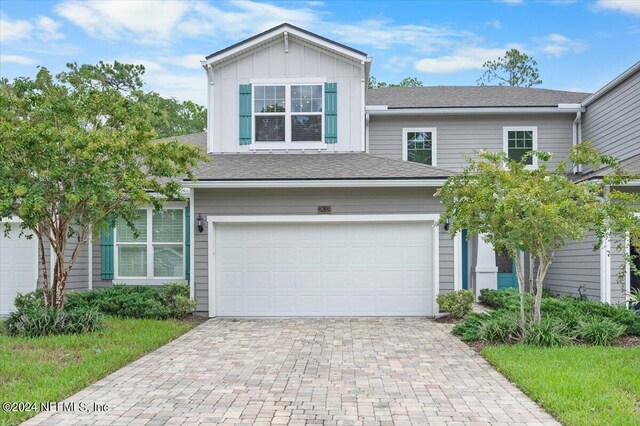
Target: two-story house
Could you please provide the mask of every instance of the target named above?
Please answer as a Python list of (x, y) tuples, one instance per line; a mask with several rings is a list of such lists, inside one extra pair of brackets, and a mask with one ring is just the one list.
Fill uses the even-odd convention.
[[(465, 167), (466, 159), (480, 149), (503, 150), (515, 159), (532, 149), (552, 152), (555, 163), (566, 157), (569, 149), (581, 139), (592, 139), (600, 147), (625, 158), (640, 154), (640, 144), (633, 131), (640, 121), (640, 63), (596, 94), (516, 87), (431, 87), (366, 89), (372, 60), (365, 53), (288, 24), (284, 24), (210, 55), (202, 61), (208, 84), (208, 126), (206, 132), (179, 137), (182, 142), (200, 145), (212, 158), (195, 172), (198, 181), (183, 181), (189, 202), (168, 203), (163, 211), (143, 210), (137, 227), (143, 231), (138, 239), (123, 225), (94, 242), (80, 259), (67, 287), (76, 289), (104, 287), (113, 283), (158, 284), (168, 281), (188, 281), (199, 312), (212, 316), (432, 316), (437, 313), (436, 294), (462, 288), (479, 289), (516, 286), (513, 260), (500, 257), (479, 236), (454, 235), (437, 223), (443, 210), (435, 193), (448, 177)], [(617, 302), (624, 295), (611, 287), (614, 265), (622, 256), (610, 258), (588, 249), (589, 241), (576, 243), (560, 253), (547, 279), (548, 286), (559, 293), (576, 295), (583, 284), (588, 296)], [(2, 311), (7, 311), (15, 292), (34, 287), (37, 268), (31, 243), (4, 238), (2, 253), (3, 282), (17, 283), (0, 296)], [(582, 178), (595, 178), (605, 170), (586, 172)]]

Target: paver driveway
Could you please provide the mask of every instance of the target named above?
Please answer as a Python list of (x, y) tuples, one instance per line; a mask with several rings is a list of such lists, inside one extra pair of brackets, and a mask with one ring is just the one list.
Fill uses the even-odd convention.
[(142, 358), (71, 397), (66, 401), (108, 404), (108, 413), (45, 412), (30, 420), (28, 424), (120, 424), (124, 425), (197, 424), (420, 424), (557, 424), (554, 419), (508, 381), (465, 344), (449, 334), (450, 326), (423, 319), (292, 319), (288, 320), (211, 320), (156, 351)]

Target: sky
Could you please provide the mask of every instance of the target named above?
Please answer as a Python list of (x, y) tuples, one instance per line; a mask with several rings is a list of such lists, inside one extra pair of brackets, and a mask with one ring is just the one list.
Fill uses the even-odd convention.
[(407, 76), (416, 76), (426, 85), (475, 85), (485, 61), (497, 58), (512, 46), (536, 58), (544, 88), (593, 92), (640, 60), (640, 0), (576, 0), (416, 1), (192, 1), (122, 0), (88, 1), (66, 0), (53, 1), (1, 0), (0, 5), (0, 77), (34, 77), (40, 65), (56, 73), (63, 70), (67, 62), (96, 63), (101, 60), (140, 63), (146, 66), (146, 87), (164, 96), (206, 104), (206, 76), (199, 62), (207, 55), (285, 21), (368, 53), (373, 58), (372, 73), (379, 81), (396, 82)]

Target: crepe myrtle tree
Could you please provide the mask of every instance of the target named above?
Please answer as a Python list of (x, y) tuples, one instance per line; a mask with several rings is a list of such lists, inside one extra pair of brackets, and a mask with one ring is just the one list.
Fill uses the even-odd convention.
[[(606, 166), (613, 168), (613, 173), (604, 179), (575, 183), (567, 172), (567, 162), (561, 160), (553, 170), (549, 166), (550, 153), (533, 151), (519, 161), (512, 160), (504, 153), (481, 151), (475, 159), (469, 159), (467, 167), (459, 174), (449, 178), (438, 192), (445, 209), (442, 221), (450, 220), (450, 228), (453, 233), (466, 229), (469, 235), (478, 234), (498, 252), (515, 259), (520, 300), (520, 321), (524, 323), (541, 321), (541, 304), (544, 279), (554, 260), (555, 253), (570, 242), (582, 239), (591, 231), (596, 235), (595, 250), (614, 235), (628, 235), (636, 242), (639, 236), (640, 222), (635, 214), (640, 198), (639, 194), (623, 192), (615, 188), (640, 177), (624, 172), (612, 157), (600, 155), (588, 141), (575, 145), (567, 160), (573, 164), (584, 164), (596, 169)], [(526, 167), (529, 156), (538, 156), (538, 168)], [(531, 304), (528, 314), (525, 304), (526, 291), (531, 292)], [(625, 238), (618, 238), (618, 250), (625, 252)], [(528, 256), (528, 272), (521, 260), (520, 252)]]
[[(47, 307), (62, 309), (64, 304), (64, 287), (82, 246), (87, 243), (90, 235), (122, 218), (137, 233), (133, 225), (139, 206), (151, 205), (159, 209), (165, 199), (181, 199), (179, 177), (192, 177), (191, 169), (205, 156), (194, 146), (181, 144), (174, 140), (158, 143), (151, 122), (157, 113), (148, 102), (143, 102), (142, 77), (145, 67), (118, 63), (106, 64), (101, 62), (97, 65), (68, 64), (66, 71), (54, 76), (45, 68), (40, 68), (34, 79), (24, 77), (0, 81), (0, 218), (20, 218), (21, 236), (28, 230), (37, 238), (42, 282)], [(50, 277), (45, 260), (45, 241), (51, 246), (55, 260)]]

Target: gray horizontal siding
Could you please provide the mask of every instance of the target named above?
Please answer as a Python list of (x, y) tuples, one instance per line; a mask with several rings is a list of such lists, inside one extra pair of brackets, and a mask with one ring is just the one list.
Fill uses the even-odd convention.
[(437, 167), (459, 171), (465, 167), (467, 157), (476, 155), (478, 150), (503, 151), (503, 126), (538, 126), (538, 150), (552, 153), (553, 157), (550, 163), (553, 167), (561, 160), (566, 159), (568, 152), (572, 145), (572, 124), (575, 114), (532, 114), (525, 115), (413, 116), (371, 116), (369, 126), (369, 154), (402, 160), (402, 129), (412, 127), (435, 127), (437, 131)]
[[(263, 215), (317, 215), (317, 205), (331, 205), (333, 214), (440, 213), (442, 209), (438, 199), (434, 197), (434, 190), (426, 188), (397, 188), (369, 189), (346, 188), (342, 189), (247, 189), (195, 190), (194, 215)], [(197, 311), (208, 312), (208, 271), (207, 230), (201, 233), (196, 232), (194, 242), (194, 257), (195, 267), (194, 274)], [(440, 291), (447, 291), (453, 289), (453, 243), (448, 232), (441, 230), (440, 239)]]
[[(85, 290), (88, 288), (89, 268), (89, 246), (86, 244), (79, 248), (79, 253), (68, 276), (65, 288), (67, 290)], [(51, 279), (53, 272), (51, 265), (51, 253), (49, 241), (45, 240), (44, 244), (46, 265), (49, 277)], [(65, 251), (65, 263), (68, 267), (73, 251), (77, 243), (77, 239), (73, 236), (68, 242)], [(39, 281), (41, 280), (42, 274), (40, 261), (38, 264), (40, 269), (39, 274)]]
[(636, 73), (588, 106), (582, 120), (582, 139), (591, 141), (598, 150), (607, 155), (611, 155), (621, 160), (640, 153), (640, 71)]
[(589, 299), (596, 300), (600, 300), (600, 251), (594, 251), (594, 245), (596, 241), (594, 234), (590, 234), (584, 240), (577, 242), (572, 242), (556, 252), (555, 259), (550, 268), (545, 279), (544, 286), (550, 289), (556, 294), (563, 296), (579, 296), (578, 289), (583, 284), (586, 288), (586, 293)]

